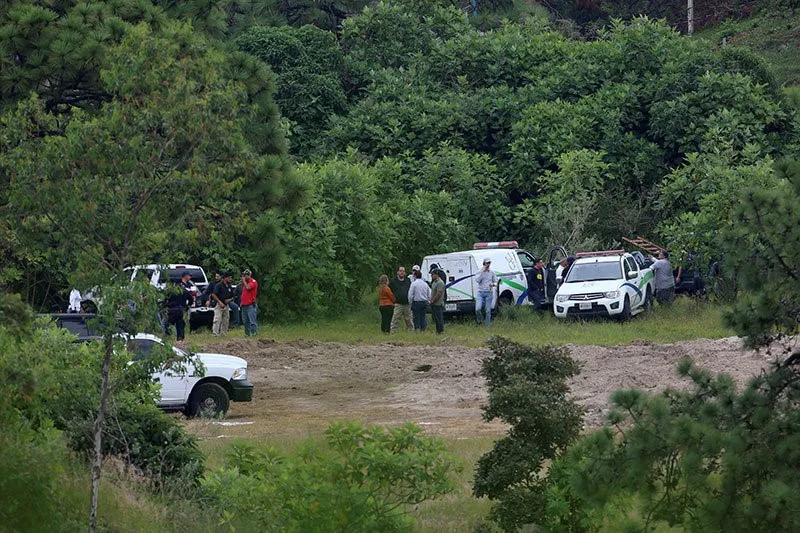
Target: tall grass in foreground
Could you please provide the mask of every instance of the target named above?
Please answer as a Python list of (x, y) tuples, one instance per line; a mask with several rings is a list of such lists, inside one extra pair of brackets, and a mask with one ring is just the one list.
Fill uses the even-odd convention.
[[(281, 341), (308, 340), (354, 344), (378, 344), (387, 342), (411, 344), (437, 344), (442, 343), (473, 346), (482, 346), (490, 335), (502, 335), (517, 342), (531, 344), (547, 343), (608, 346), (625, 344), (635, 341), (669, 343), (700, 338), (721, 338), (734, 335), (733, 331), (722, 324), (723, 306), (682, 296), (669, 308), (656, 305), (654, 312), (647, 316), (641, 314), (625, 323), (608, 320), (577, 321), (556, 319), (550, 311), (537, 314), (529, 307), (512, 308), (505, 316), (496, 317), (489, 328), (476, 325), (472, 316), (446, 319), (444, 335), (436, 335), (431, 324), (426, 332), (402, 332), (390, 336), (380, 333), (380, 318), (377, 306), (366, 306), (336, 318), (321, 318), (293, 324), (260, 324), (259, 336)], [(216, 342), (216, 338), (206, 332), (188, 336), (188, 342), (202, 344)], [(232, 329), (228, 337), (243, 337), (243, 329)]]

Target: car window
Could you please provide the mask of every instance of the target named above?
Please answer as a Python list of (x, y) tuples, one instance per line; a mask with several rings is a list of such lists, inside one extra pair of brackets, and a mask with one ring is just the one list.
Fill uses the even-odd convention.
[(523, 269), (528, 268), (534, 268), (535, 263), (533, 257), (527, 253), (523, 252), (518, 252), (518, 256)]
[(626, 273), (630, 271), (638, 272), (639, 268), (635, 261), (634, 261), (630, 258), (625, 258), (626, 266)]
[(170, 269), (168, 272), (168, 281), (180, 281), (181, 277), (181, 274), (185, 271), (189, 272), (191, 276), (191, 281), (197, 284), (205, 284), (207, 280), (202, 269), (196, 268), (184, 268), (180, 269)]
[(152, 340), (148, 339), (130, 339), (127, 344), (128, 350), (134, 354), (134, 360), (139, 360), (148, 357), (153, 347), (156, 343)]
[(614, 280), (622, 279), (621, 263), (617, 261), (612, 262), (580, 263), (575, 263), (570, 269), (567, 277), (564, 283), (571, 283), (589, 281)]

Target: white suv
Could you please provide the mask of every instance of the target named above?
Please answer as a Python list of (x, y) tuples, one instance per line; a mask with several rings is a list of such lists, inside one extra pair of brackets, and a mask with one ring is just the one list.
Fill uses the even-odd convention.
[(554, 313), (558, 318), (605, 316), (625, 320), (638, 313), (651, 310), (655, 289), (653, 271), (649, 268), (641, 268), (632, 255), (621, 250), (580, 253), (578, 254), (555, 298)]

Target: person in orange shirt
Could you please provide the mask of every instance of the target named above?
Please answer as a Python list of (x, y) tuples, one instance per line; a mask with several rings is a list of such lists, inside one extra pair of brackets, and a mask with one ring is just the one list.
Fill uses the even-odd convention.
[(394, 311), (394, 306), (396, 299), (388, 285), (389, 280), (387, 275), (381, 275), (379, 279), (378, 289), (379, 303), (379, 307), (381, 315), (381, 331), (384, 333), (390, 333), (391, 322)]

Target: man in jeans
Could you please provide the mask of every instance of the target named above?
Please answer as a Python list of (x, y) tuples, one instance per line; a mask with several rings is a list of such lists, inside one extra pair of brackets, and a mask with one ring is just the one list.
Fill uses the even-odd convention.
[(241, 283), (241, 314), (244, 325), (244, 330), (245, 336), (254, 336), (258, 334), (257, 315), (257, 298), (258, 284), (256, 280), (252, 278), (252, 274), (249, 269), (242, 272)]
[(425, 331), (427, 328), (427, 308), (430, 298), (430, 288), (425, 281), (421, 279), (421, 271), (415, 270), (412, 275), (413, 279), (408, 295), (411, 305), (413, 316), (414, 329), (418, 331)]
[(227, 334), (229, 323), (230, 314), (229, 305), (235, 296), (231, 286), (232, 274), (228, 272), (224, 273), (220, 282), (218, 282), (211, 296), (216, 305), (214, 308), (214, 316), (212, 330), (213, 336), (223, 336)]
[(431, 291), (430, 305), (433, 318), (436, 328), (436, 333), (440, 334), (444, 332), (444, 305), (446, 288), (444, 282), (440, 277), (440, 270), (436, 269), (432, 269), (430, 273), (432, 281), (430, 293)]
[(491, 322), (491, 311), (494, 289), (497, 285), (497, 277), (495, 273), (490, 270), (491, 260), (487, 258), (483, 260), (483, 267), (476, 277), (476, 282), (478, 287), (476, 301), (476, 322), (480, 325), (482, 321), (488, 326)]
[(412, 319), (411, 307), (408, 297), (411, 281), (405, 276), (406, 272), (404, 266), (400, 266), (397, 271), (397, 276), (389, 282), (389, 287), (394, 295), (396, 300), (394, 306), (394, 310), (390, 326), (390, 333), (396, 333), (399, 321), (404, 320), (408, 331), (414, 330)]

